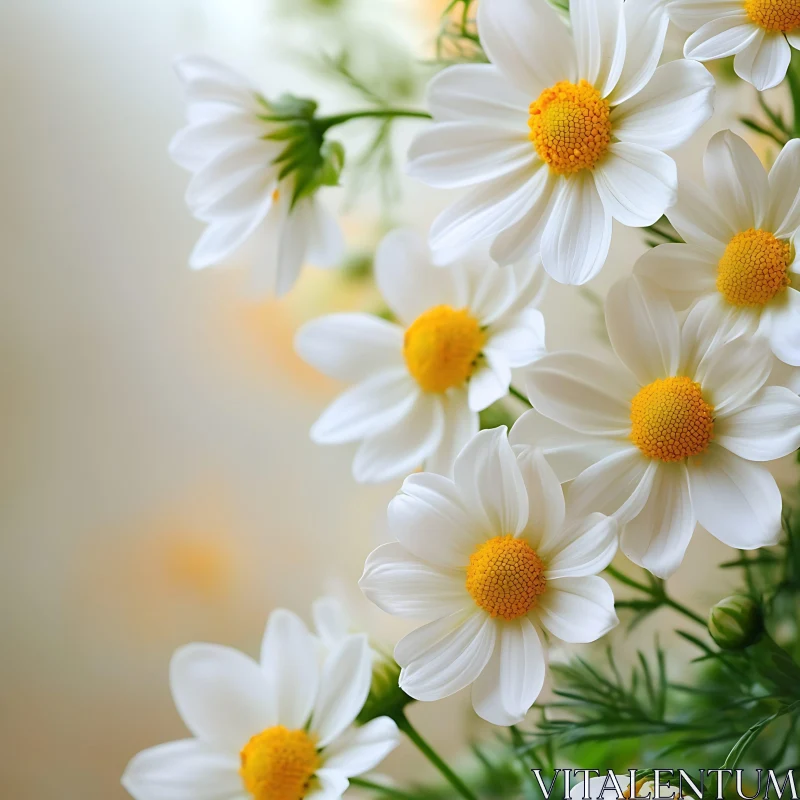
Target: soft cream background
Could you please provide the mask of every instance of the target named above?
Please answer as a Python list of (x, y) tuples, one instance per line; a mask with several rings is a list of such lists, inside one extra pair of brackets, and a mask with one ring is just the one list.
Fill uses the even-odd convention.
[[(117, 782), (128, 758), (143, 747), (185, 734), (168, 696), (167, 667), (172, 649), (193, 639), (228, 643), (255, 654), (268, 610), (280, 604), (307, 616), (311, 600), (324, 589), (339, 592), (371, 633), (392, 643), (404, 628), (362, 601), (355, 586), (365, 555), (384, 535), (384, 507), (398, 486), (358, 487), (349, 476), (349, 448), (320, 449), (308, 442), (307, 428), (336, 389), (293, 357), (290, 338), (299, 321), (333, 307), (372, 307), (376, 301), (367, 288), (310, 271), (290, 298), (281, 304), (252, 298), (244, 270), (232, 268), (191, 274), (185, 263), (200, 229), (182, 203), (187, 176), (167, 159), (166, 143), (182, 122), (181, 97), (170, 64), (175, 53), (198, 49), (227, 60), (256, 77), (267, 91), (323, 91), (306, 72), (285, 66), (286, 49), (336, 45), (330, 19), (306, 10), (287, 20), (257, 0), (3, 0), (0, 10), (0, 239), (3, 285), (0, 294), (0, 481), (0, 793), (4, 797), (115, 800), (126, 796)], [(584, 346), (598, 326), (592, 307), (569, 288), (555, 287), (545, 310), (551, 347)], [(379, 18), (408, 47), (429, 41), (442, 0), (417, 0), (417, 4), (362, 4), (361, 23)], [(703, 535), (697, 537), (673, 588), (699, 609), (723, 594), (722, 584), (708, 580), (709, 565), (729, 553)], [(463, 697), (411, 711), (421, 727), (445, 752), (456, 752), (476, 726)], [(706, 139), (752, 99), (746, 88), (722, 93), (719, 114), (679, 159), (685, 174), (696, 172)], [(424, 229), (446, 197), (409, 184), (395, 220)], [(601, 294), (643, 248), (640, 234), (619, 230), (605, 272), (592, 288)], [(351, 243), (370, 242), (377, 235), (369, 197), (345, 218)], [(385, 764), (400, 780), (419, 769), (418, 757), (405, 746)]]

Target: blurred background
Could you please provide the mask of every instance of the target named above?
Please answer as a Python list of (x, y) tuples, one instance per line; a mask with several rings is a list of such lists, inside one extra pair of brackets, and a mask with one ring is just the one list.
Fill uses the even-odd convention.
[[(360, 180), (327, 195), (342, 216), (351, 254), (342, 272), (306, 271), (293, 293), (281, 302), (253, 296), (244, 264), (191, 273), (186, 259), (201, 229), (183, 205), (187, 176), (168, 159), (167, 142), (183, 123), (182, 100), (171, 62), (178, 52), (205, 52), (248, 74), (269, 96), (285, 91), (314, 96), (324, 108), (352, 108), (360, 97), (324, 59), (346, 54), (348, 69), (408, 105), (421, 105), (424, 85), (444, 0), (4, 0), (0, 4), (0, 243), (3, 252), (0, 303), (0, 748), (0, 795), (14, 799), (121, 800), (120, 776), (128, 759), (141, 748), (186, 735), (169, 696), (167, 673), (172, 650), (192, 640), (220, 642), (256, 654), (267, 615), (276, 606), (290, 607), (309, 620), (311, 600), (326, 591), (343, 597), (358, 624), (391, 645), (403, 631), (401, 623), (369, 607), (355, 586), (367, 553), (385, 537), (385, 506), (399, 486), (357, 487), (350, 475), (351, 448), (317, 448), (308, 439), (308, 427), (339, 388), (299, 362), (290, 345), (298, 324), (325, 311), (380, 307), (365, 266), (375, 242), (390, 224), (410, 224), (424, 231), (449, 197), (402, 178), (402, 161), (416, 122), (395, 125), (387, 152), (400, 162), (389, 187)], [(545, 311), (550, 348), (571, 347), (597, 336), (599, 315), (590, 295), (552, 286)], [(412, 718), (443, 752), (454, 756), (478, 729), (464, 696), (411, 710)], [(709, 581), (709, 570), (730, 554), (708, 536), (699, 535), (673, 584), (687, 604), (702, 608), (722, 596), (722, 579)], [(707, 139), (756, 102), (750, 87), (722, 83), (716, 117), (677, 158), (683, 175), (696, 175)], [(599, 297), (645, 248), (640, 232), (619, 229), (605, 271), (590, 288)], [(382, 768), (399, 779), (425, 774), (417, 755), (402, 746)], [(371, 133), (354, 125), (347, 132), (348, 158)]]

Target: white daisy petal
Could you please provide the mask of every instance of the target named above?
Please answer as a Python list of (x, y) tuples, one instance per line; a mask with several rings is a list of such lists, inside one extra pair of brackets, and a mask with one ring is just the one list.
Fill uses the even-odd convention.
[(524, 483), (513, 451), (508, 441), (505, 427), (479, 432), (457, 457), (454, 467), (454, 481), (464, 504), (468, 506), (474, 519), (481, 521), (484, 529), (492, 535), (520, 533), (526, 524), (528, 516), (528, 499)]
[(562, 80), (574, 80), (577, 76), (575, 48), (572, 38), (552, 7), (544, 0), (486, 0), (478, 7), (477, 24), (482, 46), (489, 58), (520, 90), (530, 93), (530, 102), (546, 88)]
[(549, 581), (546, 592), (540, 596), (538, 605), (534, 612), (544, 627), (557, 638), (570, 643), (586, 643), (595, 641), (607, 633), (619, 623), (614, 608), (614, 598), (612, 590), (606, 581), (598, 576), (587, 576), (579, 578), (570, 577)]
[(578, 353), (561, 352), (549, 354), (535, 362), (526, 371), (528, 395), (536, 411), (580, 433), (626, 436), (630, 429), (630, 400), (637, 392), (639, 388), (632, 375), (616, 364), (611, 365)]
[(508, 388), (511, 378), (510, 368), (506, 365), (503, 371), (495, 370), (490, 363), (477, 367), (470, 379), (468, 390), (469, 404), (470, 409), (475, 412), (482, 411), (505, 396), (508, 392)]
[(606, 324), (611, 343), (620, 360), (629, 368), (643, 386), (655, 380), (676, 374), (680, 359), (680, 331), (676, 314), (665, 295), (657, 291), (649, 284), (634, 276), (619, 281), (609, 290), (605, 305)]
[(625, 18), (626, 50), (624, 64), (618, 82), (609, 98), (612, 105), (616, 106), (640, 92), (651, 79), (656, 69), (663, 50), (669, 19), (663, 0), (638, 0), (638, 2), (627, 2), (622, 6)]
[(427, 185), (439, 188), (460, 188), (484, 181), (494, 180), (532, 164), (537, 157), (524, 128), (514, 131), (491, 125), (480, 125), (473, 122), (456, 121), (435, 124), (416, 136), (409, 150), (407, 172), (410, 176), (423, 180)]
[(759, 159), (746, 142), (730, 130), (718, 132), (710, 141), (704, 159), (704, 172), (707, 185), (717, 206), (737, 232), (762, 226), (769, 207), (769, 189), (767, 175)]
[(540, 161), (530, 166), (473, 188), (459, 200), (440, 214), (432, 224), (430, 234), (430, 242), (436, 263), (447, 263), (465, 252), (474, 244), (491, 236), (495, 236), (513, 225), (531, 209), (549, 186), (549, 170)]
[(212, 160), (219, 150), (233, 143), (251, 141), (263, 133), (263, 128), (253, 116), (241, 111), (219, 115), (202, 123), (191, 124), (176, 133), (169, 145), (169, 154), (176, 163), (193, 172), (198, 171)]
[(482, 611), (472, 611), (465, 618), (465, 612), (460, 612), (428, 624), (412, 632), (399, 641), (395, 649), (395, 658), (402, 667), (399, 684), (406, 693), (418, 700), (429, 701), (441, 699), (451, 695), (474, 682), (489, 661), (495, 645), (496, 627), (494, 620)]
[(718, 260), (722, 256), (727, 245), (737, 232), (725, 218), (716, 210), (717, 206), (706, 190), (702, 189), (687, 181), (680, 181), (678, 189), (678, 196), (676, 204), (665, 212), (668, 219), (686, 242), (702, 248)]
[(339, 266), (345, 251), (345, 244), (343, 234), (336, 218), (316, 197), (311, 197), (311, 204), (312, 212), (309, 224), (309, 240), (307, 244), (307, 258), (310, 263), (319, 268), (331, 268)]
[(540, 247), (541, 238), (553, 209), (564, 187), (564, 183), (548, 169), (542, 169), (539, 174), (542, 182), (541, 187), (537, 188), (538, 193), (529, 209), (512, 225), (497, 235), (490, 249), (490, 256), (502, 266), (518, 263), (523, 260), (537, 258), (541, 264)]
[(263, 219), (263, 215), (255, 214), (250, 218), (221, 220), (210, 224), (201, 236), (190, 255), (189, 264), (191, 268), (197, 270), (220, 264), (233, 255), (250, 236)]
[(328, 655), (323, 666), (319, 689), (309, 729), (318, 736), (317, 747), (324, 748), (338, 737), (345, 729), (351, 725), (362, 708), (368, 696), (371, 679), (372, 656), (366, 635), (360, 634), (350, 636)]
[(753, 461), (769, 461), (783, 457), (800, 448), (800, 397), (790, 389), (782, 386), (767, 386), (762, 389), (748, 404), (715, 421), (715, 441), (721, 446), (741, 457)]
[(276, 709), (263, 672), (257, 663), (243, 654), (230, 648), (208, 644), (192, 644), (176, 650), (170, 665), (170, 684), (173, 698), (178, 712), (191, 732), (201, 740), (227, 753), (237, 754), (253, 735), (276, 723)]
[(331, 403), (312, 427), (310, 433), (312, 440), (321, 444), (336, 444), (353, 441), (383, 432), (407, 416), (415, 405), (419, 389), (404, 367), (383, 370), (344, 392)]
[(537, 309), (527, 309), (507, 319), (501, 324), (494, 327), (484, 349), (487, 354), (500, 354), (511, 368), (525, 367), (545, 354), (545, 324), (543, 315)]
[(399, 326), (372, 315), (361, 313), (340, 313), (317, 318), (303, 325), (295, 337), (295, 349), (302, 359), (324, 374), (341, 381), (354, 382), (362, 381), (380, 369), (402, 366), (403, 330)]
[(327, 648), (331, 648), (335, 644), (341, 641), (349, 633), (350, 621), (341, 602), (330, 595), (316, 599), (312, 604), (312, 615), (316, 632)]
[(492, 124), (522, 133), (527, 130), (528, 108), (532, 97), (518, 89), (492, 64), (461, 64), (440, 71), (430, 82), (427, 91), (428, 107), (436, 122), (455, 121), (477, 121), (483, 124)]
[(261, 645), (261, 667), (271, 690), (277, 713), (278, 722), (290, 728), (302, 728), (308, 720), (316, 697), (319, 680), (315, 643), (307, 628), (297, 615), (285, 609), (277, 609), (270, 614)]
[(791, 48), (782, 32), (765, 31), (759, 28), (759, 33), (750, 44), (738, 53), (734, 60), (734, 70), (739, 77), (749, 82), (760, 92), (774, 87), (781, 83), (785, 77), (791, 60)]
[(389, 543), (375, 549), (367, 559), (359, 585), (365, 596), (381, 609), (391, 615), (415, 619), (431, 619), (449, 615), (466, 607), (471, 602), (465, 588), (464, 571), (432, 565), (416, 557), (398, 543)]
[(778, 238), (792, 235), (800, 226), (800, 139), (792, 139), (780, 151), (769, 173), (769, 188), (771, 199), (771, 206), (767, 221), (768, 229), (773, 231)]
[(794, 366), (800, 366), (800, 292), (789, 286), (785, 291), (785, 297), (781, 305), (772, 311), (772, 325), (769, 336), (772, 349), (774, 353), (781, 361)]
[(589, 467), (573, 481), (567, 493), (567, 509), (569, 518), (573, 520), (582, 518), (591, 512), (599, 512), (616, 518), (621, 525), (638, 515), (646, 503), (653, 486), (657, 466), (655, 462), (647, 458), (635, 447), (629, 446)]
[(687, 40), (684, 47), (684, 58), (702, 61), (724, 58), (740, 52), (755, 41), (759, 33), (759, 28), (751, 22), (746, 14), (741, 13), (734, 15), (721, 16), (705, 24), (693, 33)]
[[(185, 195), (186, 202), (192, 212), (201, 218), (208, 220), (213, 218), (204, 216), (203, 212), (222, 196), (226, 195), (252, 177), (262, 180), (265, 188), (274, 184), (277, 175), (275, 170), (268, 166), (276, 154), (274, 146), (261, 140), (257, 139), (248, 141), (236, 141), (218, 152), (212, 160), (207, 163), (193, 175)], [(271, 188), (266, 194), (265, 200), (272, 201)], [(272, 184), (268, 181), (272, 177)]]
[(703, 25), (720, 17), (737, 15), (742, 16), (742, 0), (670, 0), (668, 10), (671, 20), (678, 26), (686, 31), (695, 31)]
[(305, 795), (304, 800), (339, 800), (349, 787), (349, 781), (345, 775), (338, 770), (330, 769), (318, 769), (315, 774), (309, 793)]
[(204, 55), (188, 55), (175, 58), (174, 69), (186, 89), (192, 91), (194, 100), (206, 102), (225, 103), (252, 103), (254, 99), (252, 91), (244, 77), (216, 60)]
[(140, 752), (127, 765), (121, 781), (124, 788), (137, 800), (232, 800), (244, 794), (239, 772), (239, 756), (231, 753), (221, 753), (209, 745), (196, 739), (189, 739), (162, 744)]
[(685, 318), (681, 331), (681, 364), (679, 370), (681, 374), (692, 375), (699, 379), (706, 367), (706, 362), (712, 358), (720, 346), (741, 337), (753, 337), (756, 333), (758, 318), (744, 309), (729, 305), (717, 291), (707, 294), (696, 301)]
[(275, 293), (280, 297), (287, 293), (294, 285), (306, 260), (309, 243), (312, 239), (315, 228), (315, 216), (313, 199), (307, 198), (298, 202), (287, 216), (281, 231), (278, 247), (278, 254)]
[(566, 577), (578, 578), (597, 574), (610, 564), (616, 553), (618, 529), (614, 519), (594, 512), (585, 518), (573, 522), (562, 532), (557, 540), (548, 542), (537, 551), (547, 564), (545, 576), (548, 581)]
[(696, 374), (696, 378), (702, 386), (704, 397), (714, 408), (716, 417), (728, 415), (740, 408), (764, 385), (772, 369), (772, 362), (767, 341), (760, 338), (747, 339), (740, 338), (714, 349), (701, 364)]
[(482, 539), (482, 523), (472, 518), (454, 483), (445, 477), (431, 473), (412, 474), (405, 480), (401, 491), (388, 505), (388, 521), (390, 532), (407, 549), (418, 557), (437, 566), (454, 568), (466, 566), (470, 556)]
[(666, 243), (650, 249), (639, 258), (634, 267), (634, 274), (640, 277), (653, 282), (669, 297), (674, 306), (683, 309), (700, 296), (714, 291), (716, 287), (716, 277), (717, 265), (707, 252), (693, 245)]
[(693, 506), (699, 523), (714, 536), (730, 546), (742, 549), (752, 549), (777, 544), (781, 530), (781, 495), (773, 477), (763, 465), (746, 461), (738, 456), (712, 444), (707, 453), (691, 465), (689, 473)]
[(597, 87), (604, 98), (614, 89), (621, 74), (626, 54), (626, 39), (625, 16), (623, 12), (623, 0), (571, 0), (569, 7), (578, 65), (578, 75)]
[(518, 464), (527, 490), (529, 506), (529, 516), (527, 525), (522, 535), (539, 555), (547, 559), (556, 549), (561, 536), (565, 517), (565, 504), (562, 488), (554, 471), (545, 459), (541, 450), (530, 448), (522, 448), (516, 452)]
[(659, 577), (666, 578), (676, 570), (682, 561), (695, 527), (696, 520), (692, 506), (687, 469), (684, 463), (667, 464), (659, 463), (655, 472), (654, 480), (647, 501), (639, 514), (624, 526), (621, 538), (621, 547), (629, 559)]
[(409, 413), (388, 430), (365, 438), (357, 451), (353, 464), (353, 474), (356, 481), (362, 483), (376, 483), (407, 475), (422, 464), (439, 446), (445, 431), (445, 412), (439, 395), (420, 392)]
[(444, 408), (445, 424), (443, 436), (437, 448), (425, 461), (425, 469), (451, 478), (454, 463), (456, 458), (463, 448), (479, 430), (480, 426), (479, 414), (471, 410), (468, 403), (467, 392), (462, 389), (454, 389), (441, 396), (441, 402)]
[[(566, 180), (542, 235), (541, 249), (543, 265), (550, 276), (560, 283), (581, 286), (596, 276), (605, 262), (610, 244), (612, 228), (612, 218), (598, 194), (593, 177), (584, 170)], [(565, 219), (571, 220), (569, 225), (562, 224)]]
[(622, 224), (633, 227), (641, 227), (652, 224), (660, 218), (668, 207), (674, 204), (677, 190), (677, 168), (672, 158), (655, 149), (625, 142), (617, 142), (610, 146), (606, 158), (599, 162), (594, 172), (595, 184), (601, 200), (608, 213)]
[(323, 751), (324, 769), (333, 769), (349, 777), (363, 774), (378, 765), (400, 743), (400, 735), (396, 723), (388, 717), (380, 717), (370, 721), (362, 726), (349, 729)]
[(515, 450), (540, 448), (558, 478), (562, 483), (573, 479), (585, 469), (609, 455), (630, 448), (630, 442), (588, 435), (579, 433), (552, 420), (533, 409), (522, 414), (515, 423), (508, 437)]
[(459, 287), (459, 305), (467, 306), (483, 328), (500, 322), (517, 297), (518, 289), (514, 269), (510, 267), (497, 269), (484, 258), (471, 263), (460, 264), (455, 267), (455, 279)]
[(497, 639), (492, 657), (472, 686), (472, 701), (475, 712), (483, 719), (495, 725), (507, 726), (520, 723), (541, 692), (546, 672), (546, 658), (539, 636), (528, 617), (522, 617), (498, 626)]
[(379, 290), (391, 309), (404, 323), (409, 324), (422, 313), (437, 305), (455, 305), (457, 292), (452, 270), (434, 268), (432, 264), (429, 250), (425, 241), (418, 233), (410, 229), (394, 229), (382, 239), (376, 251), (374, 265), (376, 282)]
[(716, 82), (707, 69), (697, 62), (680, 59), (658, 67), (649, 83), (637, 94), (612, 110), (611, 118), (615, 137), (622, 142), (650, 147), (660, 150), (672, 150), (687, 141), (712, 116)]

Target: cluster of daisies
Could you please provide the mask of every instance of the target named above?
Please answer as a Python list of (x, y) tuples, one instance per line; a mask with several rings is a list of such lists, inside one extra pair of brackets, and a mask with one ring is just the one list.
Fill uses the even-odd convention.
[[(570, 0), (569, 24), (544, 0), (479, 0), (477, 26), (489, 63), (452, 66), (432, 79), (427, 100), (433, 120), (412, 142), (408, 171), (429, 186), (467, 190), (435, 220), (427, 240), (411, 229), (392, 230), (377, 248), (373, 270), (389, 314), (336, 313), (308, 323), (296, 334), (297, 353), (321, 372), (351, 385), (324, 412), (310, 432), (322, 444), (357, 443), (352, 472), (361, 483), (406, 478), (387, 511), (393, 540), (369, 555), (360, 584), (365, 595), (387, 613), (425, 622), (395, 646), (400, 688), (416, 700), (438, 700), (469, 686), (476, 714), (497, 726), (521, 722), (542, 690), (549, 644), (594, 642), (617, 624), (612, 590), (600, 575), (620, 547), (628, 559), (663, 579), (678, 569), (697, 524), (724, 543), (743, 550), (773, 545), (781, 532), (781, 495), (766, 464), (800, 448), (800, 396), (778, 378), (800, 367), (800, 259), (800, 139), (787, 143), (768, 172), (748, 144), (729, 130), (714, 135), (705, 154), (703, 186), (680, 177), (669, 152), (692, 136), (712, 116), (715, 82), (702, 62), (733, 55), (736, 73), (760, 90), (781, 83), (794, 47), (800, 47), (800, 1), (791, 0)], [(350, 778), (373, 768), (397, 744), (397, 725), (385, 716), (353, 728), (368, 694), (374, 653), (328, 606), (319, 609), (316, 635), (286, 610), (271, 615), (259, 663), (225, 648), (195, 644), (175, 654), (170, 680), (177, 708), (195, 738), (144, 751), (130, 763), (123, 782), (137, 800), (337, 800)], [(182, 58), (177, 67), (187, 95), (189, 124), (171, 143), (174, 159), (193, 173), (186, 202), (207, 227), (190, 259), (197, 269), (224, 261), (244, 249), (253, 257), (258, 284), (280, 294), (292, 287), (303, 264), (334, 265), (343, 251), (341, 232), (314, 192), (300, 195), (280, 161), (281, 139), (260, 95), (240, 76), (208, 58)], [(549, 280), (580, 286), (598, 274), (607, 259), (613, 222), (645, 228), (666, 215), (684, 242), (654, 247), (607, 294), (604, 313), (611, 348), (605, 361), (577, 352), (547, 352), (540, 300)], [(512, 427), (480, 431), (479, 413), (513, 393), (531, 404)], [(690, 31), (682, 59), (659, 65), (669, 20)]]

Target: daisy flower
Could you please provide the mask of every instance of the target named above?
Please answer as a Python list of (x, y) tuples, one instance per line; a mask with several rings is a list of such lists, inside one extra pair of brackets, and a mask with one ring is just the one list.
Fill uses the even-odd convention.
[(512, 369), (528, 365), (544, 353), (544, 321), (540, 312), (530, 307), (541, 293), (543, 277), (538, 262), (498, 269), (482, 258), (445, 268), (433, 267), (425, 241), (411, 230), (394, 230), (383, 239), (374, 258), (377, 285), (398, 323), (361, 313), (335, 314), (311, 321), (298, 332), (295, 348), (303, 359), (332, 378), (357, 383), (333, 402), (310, 430), (312, 439), (322, 445), (361, 441), (352, 468), (357, 482), (376, 482), (404, 476), (424, 463), (426, 470), (448, 474), (456, 455), (479, 429), (478, 413), (508, 393)]
[(357, 728), (351, 726), (367, 698), (371, 677), (371, 657), (365, 636), (349, 636), (319, 665), (316, 642), (300, 619), (285, 609), (271, 613), (263, 640), (260, 664), (234, 649), (210, 644), (193, 644), (178, 650), (171, 661), (170, 684), (177, 710), (194, 737), (165, 744), (140, 752), (128, 765), (121, 782), (136, 800), (301, 800), (337, 800), (348, 788), (348, 778), (373, 769), (400, 741), (396, 723), (384, 716)]
[(611, 238), (612, 218), (633, 227), (651, 225), (674, 203), (677, 185), (676, 162), (664, 153), (686, 141), (713, 113), (714, 80), (697, 62), (678, 60), (658, 67), (668, 21), (660, 0), (571, 0), (571, 32), (545, 0), (480, 0), (477, 20), (481, 43), (492, 64), (458, 65), (443, 71), (429, 84), (429, 105), (435, 123), (417, 137), (410, 148), (410, 174), (437, 188), (473, 187), (468, 194), (444, 211), (431, 227), (431, 243), (437, 263), (485, 238), (492, 239), (491, 257), (503, 266), (540, 251), (545, 270), (563, 284), (582, 284), (594, 277), (605, 263)]
[(678, 203), (666, 213), (687, 244), (664, 244), (643, 255), (634, 271), (660, 285), (678, 309), (698, 299), (717, 313), (721, 330), (733, 335), (760, 333), (769, 339), (774, 355), (790, 365), (800, 366), (800, 293), (791, 284), (800, 281), (800, 267), (795, 244), (800, 222), (800, 139), (793, 139), (783, 148), (768, 176), (755, 153), (740, 137), (727, 130), (712, 137), (704, 161), (707, 191), (692, 185), (680, 185)]
[(545, 655), (541, 638), (543, 631), (568, 643), (594, 642), (617, 624), (612, 590), (598, 574), (608, 565), (616, 552), (616, 527), (612, 519), (596, 513), (567, 524), (562, 486), (540, 452), (528, 449), (516, 456), (504, 427), (480, 432), (462, 451), (455, 462), (453, 479), (429, 473), (410, 475), (388, 509), (390, 529), (399, 541), (381, 546), (368, 557), (360, 585), (366, 596), (383, 610), (397, 616), (430, 621), (398, 642), (394, 656), (402, 668), (398, 684), (409, 696), (426, 701), (442, 699), (472, 684), (472, 704), (478, 716), (499, 726), (519, 723), (540, 693), (545, 675)]
[(776, 543), (781, 529), (781, 496), (771, 472), (762, 463), (784, 456), (800, 447), (800, 398), (784, 386), (766, 386), (773, 361), (765, 339), (743, 337), (721, 344), (701, 305), (694, 306), (681, 328), (669, 300), (647, 282), (631, 277), (613, 286), (606, 300), (606, 322), (611, 343), (620, 363), (608, 364), (579, 353), (559, 353), (544, 357), (528, 370), (528, 393), (535, 411), (525, 413), (515, 425), (511, 441), (543, 447), (562, 481), (574, 480), (569, 491), (570, 506), (578, 513), (597, 511), (615, 515), (622, 525), (621, 548), (632, 561), (660, 577), (667, 577), (679, 567), (697, 522), (721, 541), (738, 549), (752, 549)]
[(244, 78), (216, 61), (203, 56), (190, 56), (177, 59), (176, 70), (186, 92), (188, 125), (176, 134), (170, 145), (170, 154), (178, 164), (193, 173), (186, 195), (186, 203), (196, 218), (208, 225), (190, 256), (190, 266), (197, 270), (227, 261), (248, 242), (254, 266), (255, 283), (258, 289), (282, 295), (293, 286), (306, 259), (321, 268), (336, 265), (344, 252), (343, 238), (337, 222), (313, 194), (292, 202), (295, 187), (293, 174), (279, 178), (282, 165), (274, 163), (286, 147), (286, 141), (266, 138), (280, 129), (280, 124), (262, 119), (269, 112), (263, 100)]
[(737, 75), (761, 91), (777, 86), (785, 77), (791, 60), (791, 48), (800, 49), (800, 4), (795, 0), (672, 0), (667, 7), (672, 20), (681, 28), (692, 33), (685, 43), (684, 57), (704, 62), (734, 56), (734, 69)]

